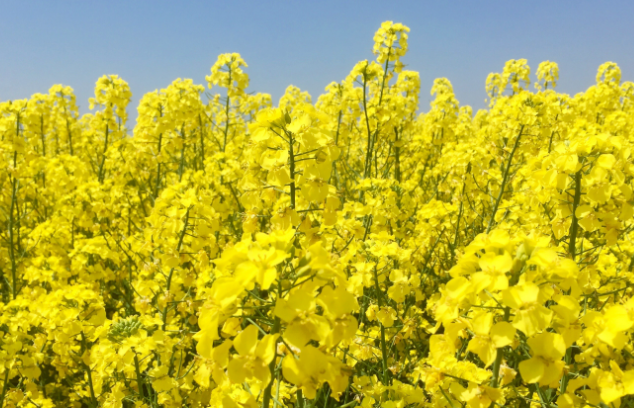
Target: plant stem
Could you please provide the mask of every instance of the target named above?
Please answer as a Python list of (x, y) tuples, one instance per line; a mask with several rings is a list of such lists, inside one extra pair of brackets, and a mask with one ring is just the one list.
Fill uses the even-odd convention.
[(525, 125), (521, 125), (519, 133), (516, 138), (514, 146), (510, 154), (504, 173), (502, 182), (499, 193), (494, 206), (493, 211), (490, 218), (486, 232), (489, 233), (495, 221), (495, 216), (499, 207), (500, 202), (504, 193), (505, 186), (509, 176), (510, 170), (511, 165), (513, 157), (519, 145), (519, 142), (523, 132)]
[(580, 203), (581, 195), (581, 186), (582, 170), (575, 173), (574, 181), (575, 179), (575, 192), (573, 201), (572, 216), (572, 222), (570, 228), (569, 248), (568, 249), (572, 259), (575, 260), (576, 254), (576, 243), (578, 232), (578, 219), (576, 213), (576, 211)]
[(398, 136), (399, 138), (399, 133), (397, 128), (396, 127), (394, 128), (395, 132), (395, 141), (394, 145), (395, 153), (395, 180), (400, 183), (401, 181), (400, 155), (400, 147), (397, 145), (399, 141)]
[[(191, 207), (186, 210), (184, 225), (180, 235), (176, 250), (176, 252), (180, 253), (181, 248), (188, 225), (189, 218), (189, 214)], [(166, 286), (166, 293), (169, 297), (169, 291), (171, 286), (171, 282), (173, 274), (175, 268), (171, 268), (167, 279)], [(163, 322), (162, 329), (165, 330), (167, 321), (167, 316), (169, 305), (169, 303), (166, 299), (166, 304), (163, 313)]]
[(204, 167), (205, 159), (205, 154), (204, 133), (204, 127), (202, 121), (201, 115), (199, 113), (198, 117), (199, 121), (200, 133), (201, 155), (201, 168), (204, 174), (205, 170), (205, 165)]
[[(497, 353), (495, 361), (494, 361), (492, 378), (491, 379), (490, 386), (496, 388), (498, 387), (499, 379), (499, 375), (501, 364), (503, 357), (501, 349), (497, 349)], [(508, 321), (510, 314), (510, 308), (506, 307), (504, 310), (504, 321)]]
[[(276, 359), (277, 353), (275, 353), (273, 359), (269, 364), (270, 376), (270, 381), (267, 385), (264, 391), (262, 407), (267, 408), (269, 407), (272, 395), (273, 378), (275, 377), (276, 365)], [(281, 323), (280, 318), (276, 316), (274, 320), (273, 326), (271, 330), (271, 334), (275, 334), (279, 333)], [(278, 278), (277, 292), (278, 300), (281, 295), (282, 291), (282, 280)], [(277, 341), (275, 346), (277, 349)]]
[(230, 68), (229, 69), (229, 78), (227, 90), (227, 95), (225, 105), (225, 111), (226, 119), (225, 117), (224, 139), (223, 143), (222, 152), (225, 152), (226, 150), (227, 141), (229, 125), (229, 111), (230, 103), (229, 90), (231, 86), (232, 80), (232, 72)]
[(72, 134), (69, 121), (67, 116), (66, 121), (66, 125), (68, 134), (69, 148), (70, 155), (73, 156), (74, 154), (72, 139)]
[(391, 52), (391, 47), (388, 49), (388, 53), (386, 58), (383, 76), (382, 80), (382, 84), (380, 92), (379, 103), (377, 104), (381, 105), (382, 100), (383, 96), (383, 92), (385, 87), (385, 83), (388, 71), (388, 67), (389, 59)]
[(17, 295), (17, 268), (15, 252), (14, 243), (14, 227), (15, 221), (13, 216), (15, 205), (17, 200), (16, 196), (17, 186), (17, 181), (13, 177), (12, 184), (12, 197), (9, 216), (9, 223), (8, 227), (9, 237), (9, 252), (11, 263), (12, 285), (12, 298), (15, 299)]
[(181, 182), (184, 169), (184, 160), (185, 144), (185, 140), (186, 138), (184, 128), (184, 123), (181, 128), (182, 140), (183, 138), (180, 155), (179, 174), (179, 182)]
[(305, 403), (302, 391), (299, 387), (296, 393), (297, 404), (297, 408), (304, 408)]
[(459, 235), (459, 228), (460, 222), (463, 212), (463, 207), (466, 184), (466, 180), (463, 180), (463, 184), (462, 191), (460, 199), (461, 199), (459, 209), (458, 218), (457, 218), (453, 244), (451, 247), (452, 254), (452, 258), (455, 258), (455, 249), (457, 246), (458, 239)]
[(40, 116), (40, 134), (42, 149), (42, 157), (46, 157), (46, 146), (45, 141), (44, 122), (44, 115)]
[(138, 357), (136, 351), (135, 352), (134, 359), (136, 375), (137, 377), (137, 384), (141, 398), (145, 398), (144, 385), (141, 375), (140, 371), (140, 367)]
[(367, 178), (371, 168), (372, 146), (372, 134), (370, 129), (369, 120), (367, 112), (367, 78), (364, 72), (363, 87), (363, 103), (365, 120), (366, 124), (367, 138), (367, 147), (363, 178)]
[[(381, 335), (380, 341), (381, 345), (382, 359), (383, 381), (383, 385), (389, 385), (388, 369), (387, 364), (388, 356), (385, 338), (385, 329), (382, 323), (380, 323)], [(382, 297), (382, 293), (379, 286), (378, 278), (378, 274), (376, 264), (374, 268), (374, 273), (375, 289), (377, 293), (377, 299), (379, 310), (383, 307)]]
[(106, 124), (105, 133), (105, 138), (104, 147), (102, 155), (102, 160), (99, 167), (98, 176), (98, 182), (103, 183), (105, 175), (103, 167), (104, 168), (108, 146), (109, 130), (109, 126), (110, 125)]
[[(16, 177), (12, 175), (11, 179), (12, 195), (9, 216), (8, 235), (9, 233), (9, 254), (11, 262), (12, 286), (12, 298), (15, 299), (17, 295), (17, 268), (14, 244), (14, 230), (16, 221), (13, 216), (14, 210), (17, 206), (17, 197), (18, 181)], [(19, 138), (20, 134), (20, 116), (18, 112), (16, 123), (16, 138)], [(13, 160), (13, 167), (17, 172), (17, 151), (14, 151)], [(19, 233), (17, 245), (19, 249)]]
[(295, 166), (294, 143), (293, 134), (290, 132), (285, 132), (289, 140), (289, 157), (290, 177), (291, 181), (290, 186), (290, 190), (291, 208), (295, 210), (296, 200), (296, 196), (295, 173)]
[[(340, 132), (340, 128), (342, 117), (342, 110), (340, 110), (338, 114), (338, 119), (336, 132), (335, 137), (335, 146), (338, 147), (338, 141)], [(338, 181), (337, 164), (337, 160), (334, 160), (332, 164), (333, 170), (333, 174), (330, 179), (334, 179), (334, 184), (336, 189), (338, 189)]]
[[(88, 364), (84, 363), (85, 368), (86, 370), (91, 398), (91, 402), (93, 407), (97, 407), (98, 405), (97, 400), (95, 394), (90, 366)], [(81, 334), (82, 344), (82, 348), (84, 352), (88, 351), (87, 348), (85, 337), (85, 336), (82, 330)]]
[[(157, 171), (156, 182), (155, 187), (154, 198), (157, 198), (158, 196), (160, 186), (161, 172), (161, 164), (160, 159), (157, 167)], [(161, 150), (162, 146), (162, 133), (159, 134), (158, 145), (158, 154), (160, 155)]]
[(0, 396), (0, 408), (4, 407), (4, 400), (5, 398), (8, 385), (9, 373), (9, 369), (5, 367), (5, 374), (3, 384), (2, 393)]

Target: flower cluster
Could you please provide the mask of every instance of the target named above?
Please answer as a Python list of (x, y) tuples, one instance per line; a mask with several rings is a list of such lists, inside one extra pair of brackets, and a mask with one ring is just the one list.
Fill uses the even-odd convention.
[(622, 82), (619, 66), (610, 62), (600, 66), (595, 85), (574, 97), (554, 91), (560, 74), (554, 61), (540, 63), (533, 92), (528, 61), (512, 60), (486, 80), (489, 108), (477, 112), (459, 103), (447, 78), (434, 80), (430, 110), (419, 114), (420, 77), (404, 68), (409, 28), (386, 21), (374, 36), (376, 61), (360, 61), (341, 82), (332, 82), (314, 103), (309, 94), (291, 85), (275, 107), (269, 95), (248, 92), (247, 65), (238, 54), (222, 54), (206, 78), (208, 86), (224, 89), (205, 98), (205, 87), (183, 78), (140, 98), (136, 126), (128, 128), (129, 85), (113, 74), (98, 79), (90, 113), (80, 116), (72, 89), (58, 85), (29, 99), (0, 103), (0, 366), (0, 407), (223, 407), (363, 408), (626, 407), (634, 405), (634, 83)]

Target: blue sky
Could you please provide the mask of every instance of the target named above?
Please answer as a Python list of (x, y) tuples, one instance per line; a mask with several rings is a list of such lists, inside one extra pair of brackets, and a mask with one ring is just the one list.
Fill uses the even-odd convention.
[(128, 112), (135, 118), (138, 100), (144, 93), (165, 87), (176, 78), (191, 78), (201, 85), (220, 52), (239, 52), (246, 61), (251, 79), (250, 91), (271, 93), (275, 103), (290, 83), (310, 92), (314, 101), (328, 83), (342, 80), (359, 60), (372, 59), (373, 34), (384, 20), (401, 22), (410, 27), (410, 49), (404, 60), (409, 69), (421, 72), (421, 110), (426, 111), (431, 98), (428, 94), (435, 77), (446, 77), (452, 82), (458, 100), (477, 109), (485, 106), (484, 84), (488, 73), (501, 71), (506, 60), (526, 57), (534, 73), (540, 61), (556, 61), (560, 68), (559, 91), (574, 94), (594, 84), (597, 67), (603, 62), (614, 61), (622, 68), (623, 80), (634, 80), (634, 1), (539, 1), (395, 1), (352, 0), (254, 1), (145, 1), (2, 0), (0, 19), (0, 100), (26, 98), (37, 92), (46, 92), (53, 84), (61, 83), (75, 88), (82, 113), (86, 111), (96, 81), (102, 74), (118, 74), (129, 83), (134, 96)]

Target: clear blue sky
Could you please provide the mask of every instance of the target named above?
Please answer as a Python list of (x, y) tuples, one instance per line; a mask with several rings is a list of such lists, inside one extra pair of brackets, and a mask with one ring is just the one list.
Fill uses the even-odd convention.
[(540, 61), (556, 61), (560, 68), (559, 90), (573, 95), (593, 84), (597, 68), (603, 62), (614, 61), (622, 68), (623, 80), (634, 81), (634, 1), (533, 0), (529, 1), (374, 1), (370, 0), (222, 1), (145, 1), (1, 0), (0, 18), (0, 100), (25, 98), (37, 92), (46, 92), (52, 84), (61, 83), (75, 88), (82, 113), (86, 111), (96, 81), (102, 74), (118, 74), (130, 84), (134, 96), (128, 112), (135, 118), (138, 100), (144, 93), (165, 87), (176, 78), (191, 78), (202, 85), (219, 53), (239, 52), (249, 65), (250, 91), (271, 93), (275, 103), (290, 83), (310, 92), (314, 101), (329, 82), (342, 80), (359, 60), (372, 59), (373, 34), (384, 20), (402, 22), (411, 28), (409, 53), (404, 60), (409, 69), (420, 72), (422, 81), (421, 109), (426, 111), (430, 100), (429, 91), (435, 77), (447, 77), (452, 83), (459, 102), (478, 108), (484, 107), (484, 84), (488, 73), (501, 71), (506, 60), (526, 57), (534, 73)]

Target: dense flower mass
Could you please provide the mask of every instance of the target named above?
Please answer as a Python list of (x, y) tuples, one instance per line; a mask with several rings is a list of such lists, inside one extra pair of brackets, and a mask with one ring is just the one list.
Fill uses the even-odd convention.
[(555, 92), (559, 69), (554, 61), (540, 63), (533, 92), (527, 60), (512, 60), (486, 80), (489, 107), (474, 114), (469, 106), (460, 106), (447, 79), (436, 79), (431, 90), (434, 99), (428, 112), (419, 114), (420, 76), (405, 69), (408, 27), (386, 21), (374, 37), (376, 61), (360, 61), (343, 81), (331, 83), (317, 100), (292, 85), (274, 108), (270, 95), (248, 92), (247, 63), (237, 54), (222, 54), (206, 79), (208, 87), (220, 91), (205, 98), (205, 87), (185, 78), (141, 97), (135, 129), (128, 128), (129, 86), (115, 74), (98, 79), (91, 114), (79, 115), (73, 89), (59, 85), (31, 98), (0, 103), (0, 407), (210, 407), (237, 408), (387, 407), (482, 408), (503, 407), (634, 407), (634, 163), (634, 83), (622, 82), (619, 67), (611, 61), (599, 67), (595, 85), (575, 96)]

